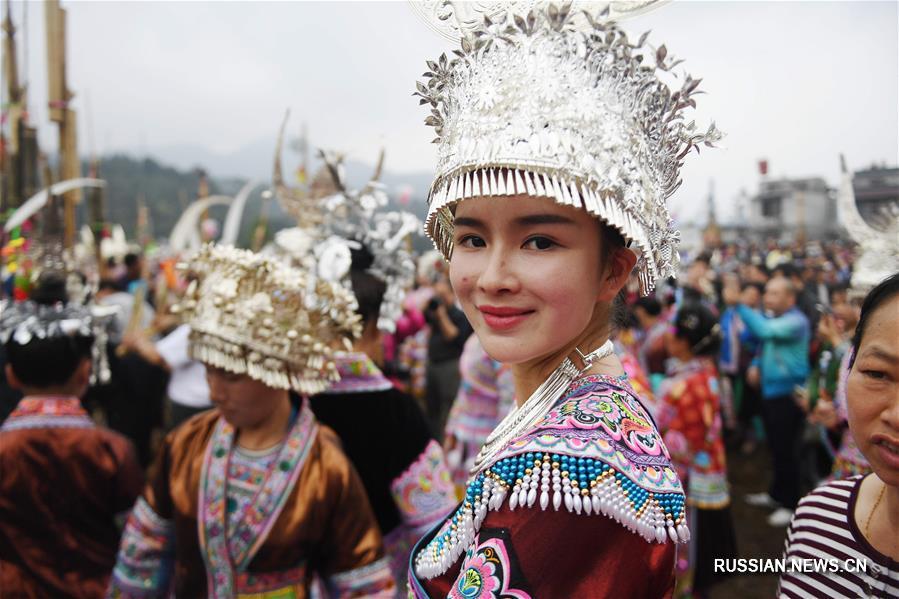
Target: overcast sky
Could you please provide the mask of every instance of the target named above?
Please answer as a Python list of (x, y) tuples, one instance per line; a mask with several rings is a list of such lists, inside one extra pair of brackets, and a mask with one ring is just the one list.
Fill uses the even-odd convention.
[[(189, 144), (228, 154), (249, 146), (271, 147), (285, 107), (291, 107), (293, 130), (305, 119), (312, 142), (347, 151), (352, 158), (373, 163), (380, 145), (386, 147), (391, 172), (431, 171), (436, 160), (431, 130), (421, 124), (427, 113), (410, 94), (427, 61), (453, 47), (422, 24), (405, 2), (329, 3), (201, 2), (62, 2), (68, 11), (69, 87), (76, 93), (81, 151), (118, 151), (160, 153), (165, 147)], [(739, 190), (755, 191), (758, 159), (768, 158), (773, 176), (824, 176), (832, 186), (838, 182), (838, 153), (845, 153), (852, 169), (876, 163), (899, 164), (899, 46), (897, 2), (674, 2), (624, 24), (634, 34), (651, 28), (650, 42), (685, 60), (682, 68), (703, 80), (696, 120), (702, 125), (713, 119), (727, 134), (723, 148), (691, 156), (683, 173), (684, 185), (671, 202), (680, 219), (704, 218), (709, 183), (713, 178), (721, 217), (732, 217)], [(14, 2), (12, 11), (21, 32), (27, 30), (31, 114), (41, 128), (44, 148), (55, 149), (55, 134), (46, 121), (43, 6)]]

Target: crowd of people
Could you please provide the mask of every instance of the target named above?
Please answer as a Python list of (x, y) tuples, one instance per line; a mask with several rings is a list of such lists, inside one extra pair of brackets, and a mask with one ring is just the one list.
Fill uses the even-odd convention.
[[(388, 210), (378, 182), (351, 190), (334, 155), (322, 154), (333, 185), (319, 196), (278, 191), (278, 198), (299, 221), (258, 252), (210, 243), (177, 259), (151, 263), (140, 251), (90, 274), (36, 264), (26, 293), (7, 293), (0, 312), (2, 426), (0, 430), (0, 592), (5, 597), (706, 597), (725, 574), (714, 565), (741, 555), (731, 506), (739, 500), (770, 511), (767, 523), (786, 532), (785, 557), (863, 560), (866, 571), (790, 571), (779, 582), (782, 597), (899, 595), (899, 318), (899, 272), (868, 289), (854, 284), (857, 245), (842, 241), (718, 244), (678, 260), (678, 238), (666, 208), (683, 159), (697, 145), (713, 146), (721, 134), (712, 126), (702, 135), (685, 119), (698, 83), (690, 77), (674, 92), (661, 80), (670, 68), (664, 51), (652, 51), (656, 67), (644, 65), (645, 36), (633, 45), (615, 23), (590, 19), (587, 31), (566, 6), (547, 5), (503, 24), (480, 18), (455, 58), (432, 61), (417, 94), (432, 110), (439, 160), (424, 228), (437, 251), (414, 257), (406, 238), (421, 222)], [(727, 451), (751, 455), (771, 485), (743, 498), (732, 498)]]

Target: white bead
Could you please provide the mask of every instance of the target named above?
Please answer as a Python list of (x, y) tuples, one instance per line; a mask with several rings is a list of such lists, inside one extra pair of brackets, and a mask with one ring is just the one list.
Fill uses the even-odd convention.
[(528, 500), (528, 488), (526, 485), (519, 493), (518, 501), (519, 505), (523, 507), (527, 504)]
[(572, 506), (573, 508), (571, 494), (567, 493), (565, 493), (564, 498), (565, 507), (569, 512), (572, 511)]
[(602, 503), (600, 498), (598, 494), (594, 494), (591, 499), (591, 501), (594, 513), (598, 514), (602, 512)]
[(532, 487), (527, 494), (527, 503), (528, 507), (532, 507), (536, 500), (537, 494), (536, 489)]
[(554, 510), (558, 511), (559, 508), (562, 501), (562, 496), (560, 491), (559, 490), (555, 490), (553, 498), (553, 504)]
[(576, 491), (573, 495), (572, 501), (574, 509), (577, 514), (580, 514), (582, 510), (582, 501), (580, 496)]
[(586, 514), (589, 515), (592, 513), (592, 501), (590, 497), (586, 496), (583, 500), (583, 507)]
[(678, 535), (674, 527), (670, 526), (666, 528), (669, 536), (674, 543), (678, 543)]
[(518, 490), (513, 490), (513, 491), (510, 498), (509, 504), (510, 510), (514, 511), (518, 504), (518, 499), (519, 495), (517, 491)]
[(544, 489), (540, 497), (540, 505), (542, 510), (545, 510), (549, 503), (549, 495), (546, 490), (547, 489)]

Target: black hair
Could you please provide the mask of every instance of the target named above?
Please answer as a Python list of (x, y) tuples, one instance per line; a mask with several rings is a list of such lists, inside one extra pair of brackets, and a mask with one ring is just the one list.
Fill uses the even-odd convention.
[(749, 288), (753, 288), (757, 290), (760, 295), (764, 295), (764, 284), (754, 281), (749, 281), (743, 283), (741, 287), (741, 291), (744, 291)]
[(674, 323), (676, 337), (686, 340), (693, 354), (699, 356), (711, 356), (718, 352), (721, 341), (719, 327), (716, 318), (708, 308), (698, 303), (691, 303), (684, 306), (678, 310)]
[(99, 281), (98, 290), (100, 291), (104, 291), (108, 290), (117, 292), (124, 291), (123, 287), (117, 280), (109, 278), (104, 278)]
[(374, 257), (363, 244), (360, 248), (351, 248), (352, 260), (350, 274), (351, 285), (358, 304), (357, 313), (361, 316), (364, 326), (373, 321), (377, 321), (386, 290), (386, 283), (368, 271), (374, 261)]
[(41, 273), (35, 285), (29, 294), (29, 298), (37, 304), (46, 305), (53, 305), (59, 303), (65, 304), (68, 300), (66, 275), (63, 272), (54, 270)]
[(23, 346), (11, 339), (5, 345), (7, 362), (21, 383), (27, 386), (41, 388), (63, 385), (69, 382), (79, 365), (86, 359), (90, 359), (92, 354), (93, 337), (76, 335), (45, 338), (43, 339), (35, 338)]
[(790, 279), (794, 277), (799, 277), (800, 273), (799, 269), (792, 263), (783, 263), (774, 268), (774, 272), (780, 271), (783, 277)]
[(601, 238), (604, 255), (604, 259), (608, 259), (612, 255), (613, 251), (628, 245), (620, 231), (614, 227), (603, 222), (600, 222), (601, 230)]
[(899, 293), (899, 271), (889, 276), (882, 281), (869, 292), (862, 303), (860, 315), (852, 340), (852, 357), (850, 363), (850, 368), (852, 367), (859, 349), (871, 315), (874, 312), (883, 304)]
[(124, 259), (124, 264), (127, 268), (131, 268), (139, 263), (140, 257), (137, 253), (127, 253)]
[(847, 293), (849, 290), (849, 284), (844, 282), (839, 282), (828, 285), (828, 296), (831, 300), (835, 294), (842, 293)]
[(639, 307), (643, 308), (650, 316), (659, 316), (663, 308), (658, 300), (654, 296), (639, 297), (634, 303), (634, 308)]

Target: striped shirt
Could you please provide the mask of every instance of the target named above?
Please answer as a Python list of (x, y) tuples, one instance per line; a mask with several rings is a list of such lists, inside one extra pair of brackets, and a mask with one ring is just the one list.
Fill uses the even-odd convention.
[(800, 567), (787, 568), (780, 580), (779, 596), (788, 598), (809, 597), (899, 597), (899, 563), (874, 549), (863, 536), (853, 516), (863, 476), (856, 476), (848, 479), (834, 481), (823, 484), (801, 500), (788, 530), (784, 556), (788, 565), (802, 563)]

